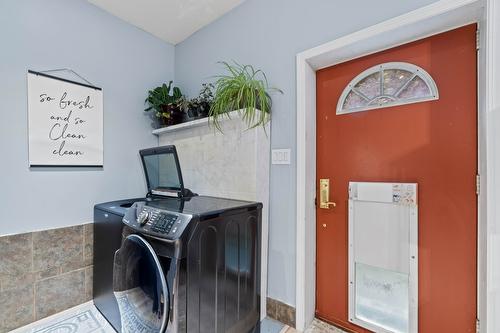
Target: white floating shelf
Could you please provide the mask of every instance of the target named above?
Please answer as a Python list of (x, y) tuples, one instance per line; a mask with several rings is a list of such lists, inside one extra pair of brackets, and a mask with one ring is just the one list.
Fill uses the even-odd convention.
[[(156, 135), (160, 135), (164, 133), (169, 133), (202, 126), (209, 126), (209, 117), (198, 119), (179, 124), (173, 125), (166, 127), (159, 128), (152, 131), (152, 134)], [(229, 112), (229, 118), (235, 118), (239, 117), (239, 113), (237, 109), (236, 111)], [(226, 116), (219, 118), (221, 122), (230, 119)]]
[(207, 117), (190, 121), (175, 125), (173, 125), (166, 127), (159, 128), (152, 131), (153, 135), (160, 135), (164, 133), (166, 133), (178, 131), (182, 130), (201, 126), (208, 125), (208, 122), (209, 118)]

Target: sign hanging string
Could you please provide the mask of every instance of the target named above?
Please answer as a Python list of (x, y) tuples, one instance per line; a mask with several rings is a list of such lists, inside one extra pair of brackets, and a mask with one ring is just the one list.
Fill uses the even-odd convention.
[(96, 86), (91, 82), (89, 81), (85, 78), (73, 70), (68, 68), (61, 68), (59, 69), (47, 70), (43, 71), (39, 71), (40, 73), (44, 73), (63, 72), (68, 72), (74, 74), (86, 83), (91, 86)]

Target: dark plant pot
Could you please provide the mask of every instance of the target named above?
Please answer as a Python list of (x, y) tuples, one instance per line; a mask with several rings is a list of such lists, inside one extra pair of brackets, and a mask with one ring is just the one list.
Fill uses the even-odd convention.
[(167, 117), (163, 116), (161, 119), (164, 126), (169, 126), (179, 124), (185, 121), (186, 115), (180, 108), (174, 105), (163, 105), (162, 108), (163, 113), (167, 115)]
[(191, 108), (188, 110), (188, 114), (189, 118), (197, 119), (199, 116), (198, 108)]
[(209, 113), (210, 105), (207, 103), (201, 103), (195, 107), (191, 107), (188, 111), (188, 115), (190, 119), (199, 119), (203, 118), (208, 117)]
[(210, 108), (210, 104), (206, 102), (202, 102), (200, 106), (199, 113), (200, 117), (208, 117), (209, 115)]
[(163, 125), (164, 127), (162, 119), (157, 116), (156, 117), (156, 112), (150, 112), (148, 116), (151, 120), (152, 121), (151, 124), (152, 128), (155, 129), (161, 128)]

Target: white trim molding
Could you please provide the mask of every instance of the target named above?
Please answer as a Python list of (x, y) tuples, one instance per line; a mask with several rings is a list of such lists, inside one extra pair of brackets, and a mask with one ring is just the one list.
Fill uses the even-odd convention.
[[(395, 47), (473, 23), (486, 26), (486, 36), (482, 37), (485, 45), (480, 47), (478, 79), (479, 95), (478, 115), (479, 119), (479, 166), (482, 190), (479, 196), (478, 237), (478, 315), (480, 323), (480, 332), (487, 333), (500, 332), (500, 277), (500, 218), (496, 210), (496, 202), (500, 202), (500, 177), (494, 177), (500, 168), (500, 83), (500, 7), (496, 0), (440, 0), (432, 4), (299, 53), (296, 58), (297, 74), (297, 221), (296, 244), (297, 248), (296, 265), (296, 328), (301, 331), (308, 327), (314, 318), (315, 308), (316, 219), (314, 202), (316, 194), (316, 71), (330, 66)], [(480, 101), (484, 95), (485, 102)]]
[[(478, 277), (479, 289), (478, 298), (479, 308), (478, 312), (480, 320), (479, 327), (481, 332), (492, 333), (500, 332), (500, 203), (500, 95), (500, 5), (498, 0), (486, 0), (485, 14), (483, 24), (485, 28), (481, 40), (484, 45), (479, 46), (481, 51), (479, 66), (480, 75), (479, 88), (479, 94), (480, 106), (485, 112), (479, 116), (483, 119), (480, 131), (485, 132), (483, 149), (479, 149), (487, 163), (480, 164), (481, 180), (481, 194), (484, 198), (480, 204), (483, 209), (480, 214), (486, 223), (479, 223), (479, 272)], [(484, 97), (484, 106), (480, 103)]]

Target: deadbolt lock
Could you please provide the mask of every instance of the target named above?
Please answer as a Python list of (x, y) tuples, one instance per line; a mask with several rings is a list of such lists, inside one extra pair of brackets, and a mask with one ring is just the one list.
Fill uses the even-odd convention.
[(336, 203), (335, 202), (331, 202), (329, 201), (330, 181), (329, 179), (320, 179), (320, 208), (323, 209), (330, 209), (330, 206), (336, 207)]

